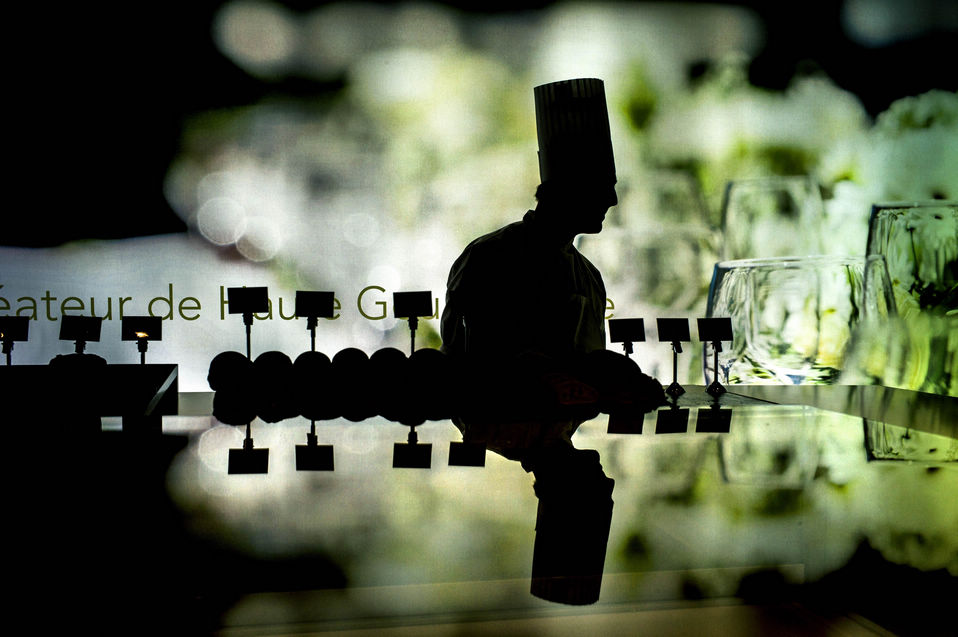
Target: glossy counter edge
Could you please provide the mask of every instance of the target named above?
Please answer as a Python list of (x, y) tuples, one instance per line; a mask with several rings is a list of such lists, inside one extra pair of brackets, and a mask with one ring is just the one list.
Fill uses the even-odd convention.
[(791, 386), (769, 385), (736, 385), (729, 390), (734, 393), (779, 404), (796, 405), (805, 405), (926, 432), (958, 439), (958, 398), (881, 386), (825, 385), (799, 385)]
[[(958, 398), (879, 386), (825, 385), (821, 386), (807, 385), (786, 386), (774, 385), (730, 385), (728, 393), (718, 399), (719, 405), (731, 407), (765, 403), (783, 405), (808, 406), (955, 438), (958, 438)], [(212, 415), (213, 392), (180, 392), (178, 416), (208, 416)], [(687, 394), (678, 401), (679, 406), (706, 406), (711, 399), (702, 385), (687, 385)]]

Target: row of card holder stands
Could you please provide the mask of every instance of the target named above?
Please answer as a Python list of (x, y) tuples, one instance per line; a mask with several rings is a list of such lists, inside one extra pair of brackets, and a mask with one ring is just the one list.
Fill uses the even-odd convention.
[[(631, 358), (635, 343), (647, 340), (643, 318), (609, 319), (610, 341), (623, 344), (624, 354), (601, 350), (586, 355), (573, 367), (555, 368), (554, 361), (532, 357), (502, 369), (470, 363), (467, 368), (435, 348), (416, 349), (415, 337), (419, 318), (433, 316), (433, 296), (430, 291), (396, 292), (393, 299), (394, 317), (408, 321), (410, 332), (410, 355), (394, 348), (384, 348), (370, 355), (356, 348), (343, 349), (331, 358), (316, 350), (317, 319), (333, 317), (334, 292), (297, 290), (295, 315), (307, 320), (311, 348), (293, 361), (282, 352), (265, 352), (254, 359), (251, 354), (252, 315), (269, 311), (267, 287), (228, 288), (228, 313), (242, 315), (246, 331), (246, 355), (233, 351), (219, 353), (211, 362), (208, 381), (214, 391), (213, 414), (220, 422), (247, 428), (243, 448), (229, 450), (229, 473), (267, 473), (269, 449), (253, 447), (251, 425), (256, 416), (268, 423), (301, 416), (311, 421), (307, 444), (296, 446), (297, 470), (334, 470), (332, 445), (319, 445), (315, 421), (342, 418), (355, 422), (378, 416), (410, 427), (407, 443), (394, 443), (393, 467), (430, 468), (432, 445), (419, 443), (416, 427), (429, 420), (458, 419), (477, 422), (525, 422), (541, 420), (586, 420), (607, 412), (610, 433), (641, 433), (645, 413), (657, 409), (656, 433), (687, 432), (689, 412), (675, 402), (685, 391), (676, 380), (677, 358), (683, 343), (692, 341), (688, 318), (657, 318), (658, 341), (673, 344), (673, 380), (667, 389), (643, 373)], [(157, 316), (123, 316), (120, 339), (136, 342), (144, 365), (148, 341), (162, 339), (162, 320)], [(101, 317), (62, 316), (60, 339), (76, 341), (76, 354), (82, 355), (87, 342), (100, 340)], [(9, 367), (13, 342), (28, 340), (28, 317), (0, 317), (0, 337)], [(712, 343), (716, 358), (722, 342), (733, 340), (729, 319), (698, 319), (699, 340)], [(486, 445), (463, 441), (450, 444), (449, 465), (484, 466)], [(695, 431), (728, 431), (729, 409), (719, 409), (717, 400), (711, 409), (700, 410)], [(717, 398), (725, 391), (716, 378), (707, 391)]]
[[(607, 412), (610, 433), (641, 433), (645, 413), (657, 409), (656, 433), (675, 433), (688, 431), (689, 409), (680, 408), (676, 401), (685, 391), (676, 380), (677, 355), (682, 352), (681, 342), (692, 342), (688, 318), (657, 318), (658, 341), (673, 344), (673, 381), (666, 391), (656, 380), (644, 375), (631, 357), (635, 343), (646, 341), (644, 318), (609, 319), (610, 341), (623, 344), (624, 354), (601, 350), (585, 355), (573, 368), (552, 366), (554, 362), (534, 357), (512, 362), (508, 370), (470, 360), (466, 365), (434, 349), (416, 349), (415, 336), (419, 318), (433, 316), (432, 291), (395, 292), (393, 298), (394, 318), (408, 320), (410, 332), (410, 355), (393, 348), (383, 348), (368, 356), (361, 349), (345, 348), (330, 358), (315, 348), (318, 319), (333, 316), (334, 292), (297, 291), (295, 315), (306, 319), (312, 348), (292, 360), (281, 352), (266, 352), (253, 359), (251, 355), (252, 314), (268, 311), (267, 288), (230, 288), (228, 292), (229, 313), (243, 315), (246, 332), (246, 357), (237, 352), (222, 352), (212, 360), (208, 379), (214, 394), (214, 416), (222, 422), (247, 427), (243, 448), (230, 450), (229, 473), (267, 473), (268, 449), (254, 448), (250, 424), (255, 417), (270, 423), (299, 415), (311, 421), (306, 445), (296, 445), (297, 470), (334, 470), (332, 445), (319, 445), (315, 421), (342, 418), (356, 422), (377, 416), (409, 426), (407, 443), (394, 443), (393, 466), (397, 468), (430, 468), (433, 445), (420, 443), (415, 428), (427, 421), (452, 419), (468, 423), (586, 420)], [(732, 341), (731, 324), (728, 318), (699, 318), (699, 340), (712, 343), (716, 358), (723, 341)], [(456, 466), (485, 466), (485, 444), (464, 441), (450, 443), (449, 464)], [(719, 408), (717, 400), (709, 410), (699, 410), (696, 432), (728, 432), (731, 411)], [(707, 391), (716, 398), (726, 391), (716, 378)]]

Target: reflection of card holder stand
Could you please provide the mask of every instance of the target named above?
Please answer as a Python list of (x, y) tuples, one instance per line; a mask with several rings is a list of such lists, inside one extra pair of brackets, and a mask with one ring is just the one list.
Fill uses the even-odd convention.
[(658, 409), (656, 420), (656, 434), (686, 433), (688, 429), (689, 415), (689, 409), (682, 409), (674, 407)]
[(716, 405), (707, 409), (699, 408), (696, 423), (696, 432), (701, 433), (729, 433), (730, 429), (732, 414), (732, 409), (722, 409)]
[(431, 457), (432, 445), (427, 443), (423, 444), (418, 443), (418, 435), (414, 426), (410, 426), (410, 431), (407, 438), (407, 443), (394, 443), (393, 464), (393, 468), (416, 468), (427, 469), (431, 468)]
[(607, 433), (612, 434), (642, 434), (645, 414), (641, 411), (623, 410), (616, 410), (609, 413)]
[(394, 443), (393, 468), (414, 468), (429, 469), (431, 466), (431, 456), (432, 444), (406, 443)]
[(246, 424), (246, 436), (241, 449), (229, 449), (228, 474), (266, 474), (268, 470), (268, 464), (269, 448), (254, 449), (251, 434), (251, 423)]
[(230, 449), (229, 453), (228, 474), (266, 474), (268, 470), (269, 449), (242, 448), (244, 449)]
[(312, 441), (309, 444), (296, 446), (296, 469), (299, 471), (334, 471), (334, 454), (332, 445), (319, 445)]
[(485, 466), (486, 449), (485, 445), (475, 443), (457, 442), (454, 441), (450, 443), (448, 464), (451, 466), (461, 466), (480, 467)]

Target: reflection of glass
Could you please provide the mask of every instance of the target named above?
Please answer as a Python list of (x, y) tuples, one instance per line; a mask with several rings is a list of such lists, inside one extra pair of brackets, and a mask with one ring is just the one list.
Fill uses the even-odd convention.
[(723, 259), (737, 259), (819, 254), (823, 252), (822, 247), (821, 226), (823, 218), (823, 205), (818, 185), (806, 176), (783, 176), (731, 181), (727, 184), (722, 205)]
[(758, 485), (774, 488), (801, 488), (813, 479), (818, 463), (818, 444), (810, 408), (777, 407), (737, 409), (729, 434), (720, 438), (720, 454), (724, 479), (729, 483)]
[[(835, 382), (843, 365), (846, 348), (852, 331), (863, 317), (878, 317), (894, 312), (884, 260), (879, 256), (857, 257), (812, 256), (729, 261), (716, 264), (709, 294), (707, 317), (731, 317), (734, 338), (730, 346), (725, 346), (718, 359), (725, 383), (826, 384)], [(704, 359), (706, 384), (713, 378), (711, 345), (707, 345)]]
[(632, 274), (636, 287), (636, 298), (656, 307), (680, 310), (691, 308), (704, 298), (707, 287), (709, 261), (715, 257), (710, 248), (711, 232), (700, 228), (689, 227), (669, 230), (661, 229), (645, 234), (643, 243), (635, 246), (630, 262), (643, 265), (633, 270)]
[(876, 203), (872, 208), (866, 254), (885, 255), (899, 313), (906, 317), (921, 311), (926, 312), (946, 313), (958, 311), (958, 202), (928, 201), (909, 203)]
[(708, 437), (699, 435), (682, 433), (657, 436), (654, 444), (648, 450), (648, 459), (650, 472), (654, 477), (653, 483), (650, 487), (658, 496), (675, 498), (691, 494), (697, 479), (703, 468), (709, 447)]
[(914, 461), (926, 463), (958, 462), (958, 440), (952, 438), (908, 428), (892, 425), (864, 418), (865, 440), (866, 450), (870, 460), (895, 460)]
[(638, 204), (645, 218), (663, 220), (669, 225), (685, 227), (694, 226), (714, 226), (697, 180), (687, 171), (657, 170), (646, 175), (647, 183), (640, 193)]

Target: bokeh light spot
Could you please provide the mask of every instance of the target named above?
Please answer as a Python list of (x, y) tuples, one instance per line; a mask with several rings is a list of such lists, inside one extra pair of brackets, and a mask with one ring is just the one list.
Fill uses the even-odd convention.
[(344, 221), (343, 233), (346, 240), (353, 245), (360, 248), (367, 248), (375, 244), (380, 234), (380, 225), (378, 220), (370, 214), (360, 212), (349, 214)]
[(213, 26), (214, 39), (221, 50), (243, 68), (253, 73), (272, 74), (279, 72), (294, 54), (298, 37), (296, 24), (282, 7), (271, 3), (243, 1), (230, 3), (224, 6), (215, 18)]
[(221, 246), (230, 245), (237, 241), (246, 229), (246, 213), (242, 205), (233, 199), (226, 197), (217, 197), (207, 201), (202, 205), (197, 213), (197, 226), (202, 236), (212, 243)]
[(259, 217), (249, 220), (245, 231), (236, 243), (238, 251), (246, 258), (251, 261), (258, 262), (267, 261), (276, 256), (282, 246), (282, 236), (275, 226), (266, 219)]

